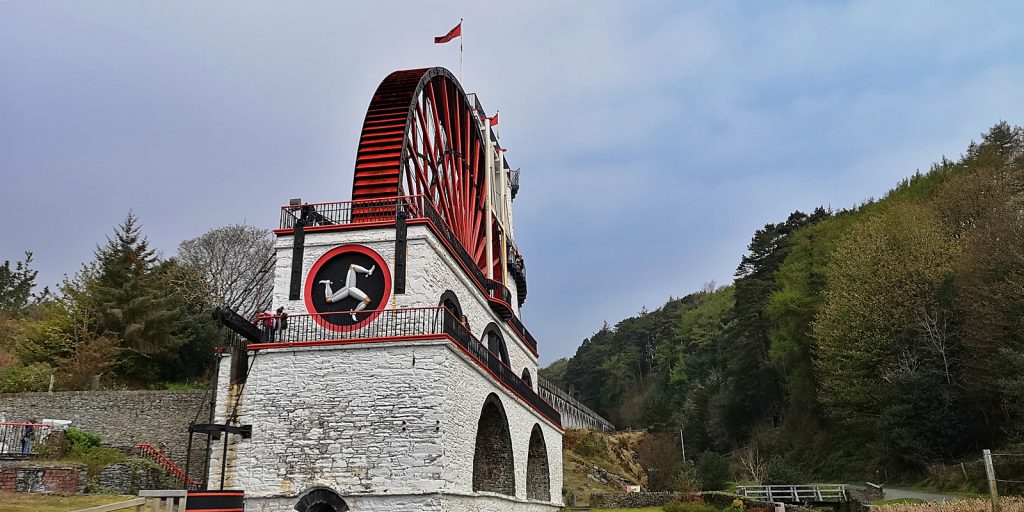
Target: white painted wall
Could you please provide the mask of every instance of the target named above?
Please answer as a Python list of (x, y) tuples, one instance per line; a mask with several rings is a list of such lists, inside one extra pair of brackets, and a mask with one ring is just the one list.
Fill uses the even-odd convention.
[[(439, 340), (266, 350), (257, 353), (241, 397), (239, 422), (253, 425), (253, 437), (245, 441), (234, 435), (230, 443), (226, 487), (246, 489), (247, 497), (274, 511), (279, 503), (295, 503), (303, 493), (318, 486), (333, 489), (346, 499), (397, 494), (411, 496), (441, 495), (440, 510), (549, 510), (560, 503), (562, 483), (561, 432), (496, 381), (448, 340)], [(491, 392), (498, 395), (509, 421), (515, 468), (516, 498), (485, 497), (472, 491), (472, 471), (477, 423), (484, 401)], [(530, 435), (534, 424), (540, 424), (548, 451), (552, 504), (526, 500), (526, 466)], [(221, 365), (216, 416), (220, 423), (228, 412), (226, 383), (229, 358), (224, 357)], [(214, 442), (210, 485), (219, 486), (221, 443)], [(382, 504), (380, 510), (400, 510)]]

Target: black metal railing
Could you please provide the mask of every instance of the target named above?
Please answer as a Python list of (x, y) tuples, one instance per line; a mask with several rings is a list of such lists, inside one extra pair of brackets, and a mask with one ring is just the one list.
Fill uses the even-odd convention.
[(518, 373), (505, 364), (498, 355), (494, 354), (467, 329), (448, 309), (441, 307), (413, 308), (303, 315), (273, 316), (267, 325), (261, 326), (265, 342), (282, 344), (377, 339), (400, 339), (415, 336), (446, 335), (465, 350), (478, 365), (491, 371), (499, 380), (542, 414), (560, 425), (561, 417), (555, 408), (541, 398), (530, 384), (523, 381)]
[(46, 424), (3, 422), (0, 425), (0, 458), (18, 458), (27, 457), (35, 452), (43, 437), (51, 430), (51, 426)]
[(327, 226), (344, 225), (374, 222), (385, 222), (394, 221), (401, 210), (411, 214), (409, 206), (418, 202), (418, 196), (401, 196), (393, 198), (293, 205), (281, 206), (280, 229), (294, 229), (301, 219), (305, 227), (316, 226)]
[(439, 334), (443, 332), (440, 327), (440, 318), (437, 308), (404, 308), (354, 312), (344, 312), (320, 314), (309, 314), (265, 317), (257, 320), (257, 325), (261, 333), (260, 341), (271, 343), (317, 342), (356, 339), (391, 338), (427, 334)]
[(506, 163), (506, 169), (508, 173), (508, 181), (512, 199), (515, 199), (520, 188), (520, 169), (512, 169), (508, 168)]
[[(486, 293), (489, 297), (505, 303), (498, 305), (503, 319), (516, 318), (511, 308), (512, 294), (504, 285), (497, 281), (487, 278), (437, 211), (435, 206), (429, 200), (423, 200), (421, 204), (421, 210), (425, 218), (429, 220), (435, 228), (438, 234), (452, 247), (458, 258), (465, 268), (469, 269), (471, 276)], [(533, 351), (537, 349), (535, 340), (531, 341), (525, 340)]]
[(517, 316), (513, 316), (506, 320), (519, 337), (532, 347), (536, 348), (537, 344), (536, 340)]

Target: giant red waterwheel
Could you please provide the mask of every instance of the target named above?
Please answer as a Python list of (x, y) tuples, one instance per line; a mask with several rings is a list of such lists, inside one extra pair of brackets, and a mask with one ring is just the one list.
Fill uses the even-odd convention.
[(487, 270), (486, 253), (486, 150), (485, 135), (477, 119), (484, 113), (477, 112), (455, 77), (447, 70), (437, 67), (393, 72), (377, 88), (366, 114), (357, 152), (352, 197), (353, 201), (386, 201), (401, 197), (415, 210), (421, 211), (428, 200), (482, 271)]

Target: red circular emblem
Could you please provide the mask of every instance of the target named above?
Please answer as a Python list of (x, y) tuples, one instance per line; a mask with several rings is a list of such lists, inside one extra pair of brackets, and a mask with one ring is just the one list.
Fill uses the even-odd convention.
[(349, 331), (361, 328), (374, 320), (386, 305), (392, 290), (391, 271), (382, 257), (370, 248), (359, 245), (344, 245), (328, 251), (315, 262), (306, 277), (304, 296), (306, 308), (320, 326), (332, 331)]

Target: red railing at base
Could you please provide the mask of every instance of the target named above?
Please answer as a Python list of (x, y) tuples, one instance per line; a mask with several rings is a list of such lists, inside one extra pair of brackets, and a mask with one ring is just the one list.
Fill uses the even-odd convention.
[(137, 446), (143, 454), (147, 455), (163, 467), (191, 491), (202, 487), (202, 483), (189, 477), (184, 471), (169, 459), (157, 448), (147, 443), (142, 443)]

